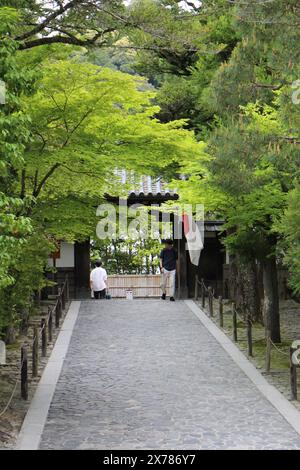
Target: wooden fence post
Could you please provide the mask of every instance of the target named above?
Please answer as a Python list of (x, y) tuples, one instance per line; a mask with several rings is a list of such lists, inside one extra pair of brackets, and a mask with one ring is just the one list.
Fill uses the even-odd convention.
[(265, 368), (266, 372), (270, 372), (271, 366), (271, 337), (270, 332), (271, 331), (267, 330), (266, 335), (266, 355)]
[(209, 313), (212, 318), (214, 313), (213, 310), (213, 295), (212, 288), (210, 285), (208, 288), (208, 295), (209, 309)]
[(223, 283), (223, 297), (226, 299), (230, 298), (229, 297), (229, 295), (228, 282), (226, 278)]
[(47, 335), (47, 324), (46, 319), (42, 319), (41, 321), (42, 335), (42, 357), (46, 357), (47, 355), (47, 342), (48, 344)]
[(66, 278), (66, 302), (69, 302), (70, 298), (69, 282), (69, 279), (67, 275)]
[(59, 311), (59, 316), (61, 320), (63, 315), (62, 302), (62, 295), (60, 295), (59, 299), (58, 297)]
[(205, 288), (204, 279), (201, 279), (201, 290), (202, 304), (202, 308), (205, 308)]
[(48, 308), (48, 338), (50, 342), (52, 342), (53, 336), (53, 311), (50, 306), (50, 308)]
[(232, 304), (232, 312), (233, 330), (233, 339), (236, 343), (238, 341), (237, 326), (237, 313), (234, 301)]
[(62, 317), (62, 289), (60, 288), (58, 288), (58, 309), (59, 319), (63, 318)]
[(222, 329), (224, 325), (223, 310), (223, 301), (222, 296), (219, 296), (219, 324)]
[(59, 304), (59, 300), (58, 298), (55, 306), (55, 327), (58, 328), (59, 328), (60, 323), (60, 319)]
[(62, 309), (64, 312), (66, 304), (65, 297), (65, 287), (66, 289), (65, 285), (66, 287), (65, 283), (61, 290), (61, 299)]
[(38, 368), (39, 350), (38, 352), (39, 344), (38, 329), (35, 325), (34, 330), (34, 336), (32, 348), (32, 375), (33, 377), (37, 377), (38, 375)]
[(22, 399), (27, 400), (28, 400), (28, 362), (27, 349), (24, 345), (21, 349), (21, 395)]
[(249, 357), (253, 357), (253, 350), (252, 333), (252, 322), (251, 317), (248, 313), (247, 318), (247, 335), (248, 351), (248, 355)]
[(195, 280), (195, 301), (199, 300), (198, 299), (198, 285), (199, 281), (198, 276), (196, 273)]

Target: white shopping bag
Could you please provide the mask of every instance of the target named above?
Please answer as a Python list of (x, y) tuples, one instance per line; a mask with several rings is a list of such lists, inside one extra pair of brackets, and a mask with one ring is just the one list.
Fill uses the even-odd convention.
[(126, 299), (129, 300), (133, 300), (133, 291), (131, 290), (126, 290), (125, 293), (126, 295)]

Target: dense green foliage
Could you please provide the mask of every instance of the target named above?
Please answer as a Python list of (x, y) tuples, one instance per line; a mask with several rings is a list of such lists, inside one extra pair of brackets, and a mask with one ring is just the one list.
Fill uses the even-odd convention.
[(16, 58), (16, 45), (8, 36), (18, 22), (19, 18), (16, 11), (6, 8), (0, 10), (0, 75), (6, 87), (3, 103), (0, 107), (0, 203), (0, 329), (4, 326), (9, 326), (14, 314), (10, 309), (5, 314), (4, 310), (6, 304), (5, 300), (7, 291), (11, 289), (15, 281), (14, 273), (17, 268), (16, 260), (22, 251), (27, 238), (31, 233), (32, 229), (30, 220), (23, 216), (24, 201), (17, 197), (14, 191), (18, 172), (24, 162), (24, 150), (29, 138), (29, 118), (21, 107), (20, 94), (30, 92), (32, 78), (30, 72), (19, 67)]
[[(207, 88), (198, 102), (205, 107), (207, 114), (211, 113), (210, 128), (204, 135), (207, 145), (204, 152), (208, 155), (207, 163), (200, 162), (198, 176), (190, 161), (183, 166), (192, 172), (189, 180), (181, 183), (181, 189), (187, 200), (204, 199), (210, 212), (226, 220), (227, 237), (225, 242), (234, 256), (242, 263), (249, 263), (254, 260), (261, 264), (264, 271), (264, 309), (266, 325), (271, 330), (273, 321), (277, 325), (271, 333), (274, 340), (280, 340), (278, 314), (279, 308), (276, 276), (272, 275), (279, 261), (287, 261), (291, 271), (291, 285), (299, 291), (299, 265), (297, 259), (299, 235), (295, 211), (298, 190), (299, 164), (299, 100), (299, 31), (298, 24), (299, 8), (296, 1), (238, 2), (225, 9), (231, 19), (228, 23), (234, 25), (236, 43), (228, 56), (211, 74)], [(202, 2), (211, 11), (224, 7), (224, 2)]]
[(145, 240), (141, 239), (135, 240), (122, 239), (112, 240), (99, 240), (95, 241), (92, 247), (92, 260), (101, 259), (109, 274), (157, 274), (159, 265), (159, 256), (162, 246), (160, 240), (150, 239)]
[[(0, 2), (0, 77), (7, 86), (6, 103), (0, 106), (0, 329), (18, 323), (31, 304), (34, 292), (43, 286), (47, 258), (56, 239), (75, 241), (95, 236), (96, 208), (108, 191), (111, 195), (120, 194), (120, 182), (114, 170), (126, 168), (138, 174), (161, 175), (173, 178), (184, 202), (205, 204), (207, 216), (226, 219), (227, 243), (232, 255), (242, 264), (259, 264), (264, 272), (266, 324), (279, 315), (275, 283), (270, 293), (270, 270), (283, 261), (289, 266), (291, 287), (300, 293), (300, 225), (298, 220), (300, 119), (299, 8), (297, 0), (276, 0), (269, 2), (229, 2), (225, 0), (204, 0), (193, 8), (193, 3), (174, 0), (133, 0), (128, 6), (120, 0), (39, 1), (8, 0)], [(139, 247), (140, 258), (129, 262), (121, 241), (117, 241), (121, 266), (130, 263), (130, 271), (138, 270), (136, 261), (143, 262), (153, 247)], [(110, 262), (110, 249), (105, 243), (94, 248), (100, 253)], [(188, 177), (183, 181), (177, 179), (180, 172)]]
[[(114, 45), (120, 50), (129, 40), (126, 35), (138, 26), (128, 17), (128, 25), (124, 25), (123, 13), (132, 17), (137, 13), (120, 6), (122, 2), (91, 2), (90, 6), (81, 1), (71, 2), (72, 7), (65, 10), (62, 2), (43, 3), (32, 1), (29, 9), (28, 1), (4, 2), (5, 7), (0, 9), (0, 71), (7, 90), (6, 103), (0, 106), (1, 143), (0, 160), (1, 167), (0, 190), (1, 232), (0, 237), (0, 332), (10, 339), (11, 327), (26, 323), (35, 295), (46, 283), (47, 260), (57, 240), (82, 241), (95, 236), (97, 206), (104, 200), (105, 194), (120, 194), (120, 182), (116, 169), (134, 170), (135, 174), (161, 175), (165, 172), (175, 176), (179, 161), (187, 159), (190, 152), (198, 153), (198, 146), (193, 134), (184, 129), (185, 122), (179, 120), (162, 123), (155, 117), (160, 109), (154, 102), (155, 95), (153, 87), (129, 68), (130, 75), (102, 58), (97, 61), (97, 52), (101, 46)], [(95, 32), (98, 36), (94, 52), (80, 46), (92, 46), (94, 42), (91, 38)], [(148, 256), (144, 247), (140, 252), (141, 260)], [(61, 41), (61, 32), (64, 27), (70, 32), (62, 34), (66, 40)], [(127, 194), (127, 187), (122, 187), (123, 195)], [(170, 13), (162, 7), (170, 21)]]

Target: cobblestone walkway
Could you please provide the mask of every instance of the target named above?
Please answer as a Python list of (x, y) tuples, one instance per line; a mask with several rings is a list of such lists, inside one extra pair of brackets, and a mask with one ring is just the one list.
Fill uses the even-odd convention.
[(40, 447), (42, 449), (252, 449), (300, 449), (300, 437), (238, 367), (185, 304), (181, 302), (172, 303), (153, 300), (82, 302), (70, 346), (49, 412)]

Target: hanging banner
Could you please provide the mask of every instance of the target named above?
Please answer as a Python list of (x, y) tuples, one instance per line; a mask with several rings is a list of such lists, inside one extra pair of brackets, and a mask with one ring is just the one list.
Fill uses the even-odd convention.
[(184, 214), (183, 217), (183, 222), (184, 232), (187, 242), (187, 246), (191, 262), (194, 265), (198, 267), (201, 253), (204, 246), (203, 242), (203, 238), (200, 230), (197, 224), (192, 215)]

